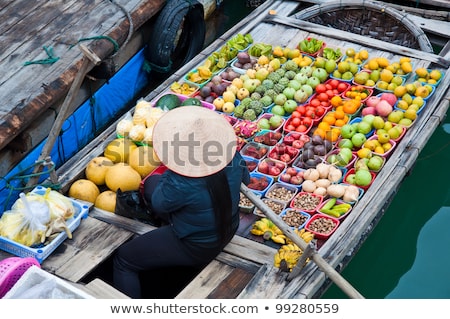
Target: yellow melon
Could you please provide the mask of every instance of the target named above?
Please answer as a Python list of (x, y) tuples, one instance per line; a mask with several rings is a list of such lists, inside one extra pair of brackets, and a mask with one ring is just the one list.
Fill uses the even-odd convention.
[(93, 182), (87, 179), (79, 179), (74, 182), (69, 189), (68, 195), (73, 198), (78, 199), (89, 202), (94, 203), (97, 197), (100, 193), (98, 186)]
[(133, 150), (130, 154), (128, 162), (130, 166), (140, 174), (141, 178), (143, 178), (152, 172), (156, 168), (161, 164), (161, 163), (156, 154), (151, 146), (140, 146)]
[(141, 181), (141, 177), (139, 173), (135, 170), (127, 163), (116, 163), (114, 166), (110, 167), (106, 173), (105, 178), (105, 183), (107, 187), (111, 190), (116, 192), (120, 187), (121, 191), (127, 191), (138, 190)]
[(105, 190), (107, 191), (104, 191), (98, 195), (94, 204), (95, 207), (101, 209), (111, 212), (115, 213), (116, 199), (116, 193), (110, 190)]
[(99, 186), (105, 184), (105, 178), (106, 172), (110, 167), (114, 165), (113, 161), (106, 157), (102, 156), (98, 156), (89, 161), (85, 169), (85, 174), (87, 179), (93, 182)]
[(106, 147), (104, 151), (104, 156), (108, 158), (115, 163), (124, 162), (128, 162), (128, 157), (133, 149), (137, 148), (137, 145), (128, 138), (117, 138), (110, 142)]

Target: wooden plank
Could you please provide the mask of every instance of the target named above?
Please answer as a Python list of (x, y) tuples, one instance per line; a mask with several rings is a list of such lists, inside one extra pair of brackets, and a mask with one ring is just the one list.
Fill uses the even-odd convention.
[(265, 264), (261, 268), (258, 272), (243, 290), (237, 297), (239, 299), (271, 299), (276, 298), (280, 295), (288, 281), (286, 281), (287, 273), (279, 272), (279, 269), (269, 265)]
[(239, 268), (236, 268), (206, 297), (209, 299), (233, 299), (237, 297), (253, 277), (254, 274)]
[[(56, 275), (73, 282), (78, 282), (88, 274), (107, 258), (123, 243), (132, 237), (132, 233), (105, 223), (93, 218), (89, 217), (81, 221), (80, 225), (73, 235), (73, 239), (65, 241), (61, 248), (65, 252), (50, 255), (42, 264), (42, 268)], [(66, 249), (70, 246), (70, 252)]]
[(213, 260), (197, 275), (195, 279), (190, 282), (176, 297), (176, 299), (196, 299), (207, 298), (208, 295), (232, 272), (234, 268), (219, 262), (215, 260)]
[[(40, 113), (52, 105), (64, 95), (78, 69), (79, 60), (81, 56), (77, 51), (68, 49), (68, 44), (56, 44), (55, 51), (61, 56), (60, 60), (49, 68), (41, 65), (31, 65), (27, 67), (17, 69), (12, 80), (3, 83), (0, 96), (4, 102), (2, 105), (7, 105), (9, 113), (3, 116), (0, 126), (0, 148), (2, 148), (10, 141)], [(129, 24), (120, 10), (116, 10), (116, 15), (110, 12), (102, 13), (105, 15), (88, 16), (79, 22), (85, 29), (88, 25), (90, 30), (81, 37), (106, 34), (121, 43), (125, 40)], [(147, 1), (131, 14), (135, 28), (139, 27), (158, 11), (163, 0), (158, 1)], [(90, 48), (101, 58), (108, 56), (113, 50), (113, 46), (107, 39), (93, 42)], [(38, 87), (30, 88), (29, 73), (34, 73), (38, 76), (32, 84), (39, 83)], [(74, 29), (65, 31), (75, 33)], [(115, 28), (109, 30), (103, 26)], [(63, 49), (63, 54), (60, 54), (59, 49)], [(44, 88), (41, 87), (40, 83), (44, 83)], [(101, 22), (95, 20), (100, 17)], [(52, 42), (50, 40), (40, 42)], [(22, 90), (16, 90), (19, 86)]]

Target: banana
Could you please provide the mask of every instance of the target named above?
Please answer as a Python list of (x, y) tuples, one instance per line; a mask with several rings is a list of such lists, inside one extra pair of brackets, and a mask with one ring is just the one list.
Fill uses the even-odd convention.
[(274, 235), (276, 236), (271, 236), (270, 239), (276, 243), (283, 244), (287, 243), (286, 242), (286, 236), (284, 235)]

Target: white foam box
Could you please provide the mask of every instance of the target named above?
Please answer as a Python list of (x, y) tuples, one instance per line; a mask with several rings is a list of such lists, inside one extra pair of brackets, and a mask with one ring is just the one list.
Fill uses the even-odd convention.
[[(63, 231), (47, 245), (37, 248), (32, 248), (21, 244), (0, 235), (0, 249), (20, 257), (33, 257), (41, 263), (45, 259), (67, 238), (67, 233)], [(87, 218), (89, 210), (88, 206), (70, 198), (69, 198), (72, 202), (75, 209), (75, 213), (73, 217), (67, 220), (66, 223), (72, 233), (80, 224), (82, 218)], [(45, 194), (46, 188), (38, 185), (32, 192), (42, 195)]]
[[(36, 266), (31, 266), (20, 278), (12, 288), (4, 295), (3, 299), (23, 299), (27, 298), (34, 299), (94, 299), (94, 297), (64, 280), (54, 275), (47, 272)], [(52, 291), (40, 289), (37, 285), (42, 285), (42, 288), (46, 287), (45, 284), (49, 285), (51, 283)], [(30, 289), (34, 288), (39, 295), (35, 296), (30, 296)]]

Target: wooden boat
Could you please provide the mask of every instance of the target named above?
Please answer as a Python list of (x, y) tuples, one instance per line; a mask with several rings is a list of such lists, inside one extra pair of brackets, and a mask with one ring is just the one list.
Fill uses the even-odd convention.
[[(205, 21), (214, 11), (218, 2), (214, 0), (203, 0), (190, 3), (183, 0), (158, 1), (134, 0), (122, 4), (118, 1), (51, 1), (44, 4), (26, 1), (2, 1), (0, 6), (2, 39), (2, 48), (0, 52), (0, 71), (2, 78), (0, 85), (0, 98), (3, 102), (0, 108), (0, 176), (4, 176), (47, 137), (69, 89), (81, 67), (83, 55), (77, 45), (83, 43), (103, 61), (99, 66), (89, 65), (88, 74), (67, 111), (66, 119), (88, 99), (94, 104), (95, 94), (100, 89), (107, 90), (113, 76), (134, 57), (139, 54), (154, 66), (148, 76), (136, 76), (121, 84), (128, 96), (119, 97), (98, 108), (110, 109), (110, 115), (94, 115), (97, 119), (87, 141), (98, 133), (95, 131), (104, 126), (116, 116), (120, 115), (126, 105), (157, 73), (156, 67), (172, 58), (174, 69), (188, 60), (204, 47), (200, 39), (181, 42), (175, 32), (185, 30), (184, 37), (197, 30), (205, 32)], [(179, 50), (182, 54), (172, 55), (170, 51), (176, 45), (180, 45)], [(161, 28), (167, 31), (152, 31), (156, 28)], [(164, 47), (157, 48), (164, 41)], [(184, 17), (189, 23), (183, 24)], [(171, 66), (165, 71), (173, 71)], [(148, 52), (142, 52), (145, 46)], [(168, 66), (160, 65), (161, 69)], [(83, 145), (81, 139), (78, 144)], [(54, 158), (55, 163), (60, 161)]]
[[(191, 61), (178, 70), (148, 95), (144, 98), (150, 102), (168, 90), (170, 84), (180, 79), (237, 33), (250, 33), (254, 41), (295, 48), (300, 40), (309, 37), (320, 37), (330, 46), (341, 47), (366, 48), (372, 56), (383, 56), (391, 61), (405, 55), (414, 61), (415, 67), (438, 68), (443, 71), (443, 78), (423, 110), (395, 148), (374, 181), (331, 237), (325, 241), (318, 240), (310, 256), (312, 260), (293, 278), (273, 266), (273, 258), (277, 248), (267, 244), (249, 235), (249, 229), (256, 216), (242, 213), (240, 229), (229, 245), (191, 281), (176, 294), (175, 298), (319, 298), (331, 283), (338, 281), (331, 271), (322, 271), (330, 268), (339, 272), (345, 267), (376, 226), (406, 175), (411, 171), (420, 152), (445, 116), (449, 105), (448, 99), (450, 80), (450, 44), (446, 45), (439, 55), (416, 48), (407, 47), (294, 18), (300, 4), (296, 1), (275, 1), (269, 0), (205, 49)], [(82, 286), (95, 296), (106, 298), (126, 297), (117, 292), (100, 278), (90, 281), (89, 275), (105, 263), (117, 247), (128, 239), (152, 229), (152, 226), (116, 215), (91, 207), (89, 217), (82, 221), (72, 240), (67, 240), (50, 256), (42, 264), (42, 268), (75, 284)], [(115, 136), (115, 122), (60, 168), (57, 173), (63, 186), (62, 191), (66, 193), (72, 182), (83, 176), (87, 161), (101, 154), (105, 147)], [(0, 251), (0, 260), (11, 255)], [(261, 205), (256, 198), (255, 205)], [(326, 261), (327, 267), (319, 260)]]

